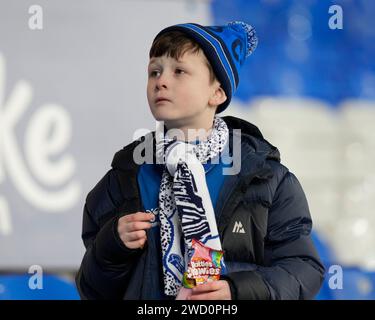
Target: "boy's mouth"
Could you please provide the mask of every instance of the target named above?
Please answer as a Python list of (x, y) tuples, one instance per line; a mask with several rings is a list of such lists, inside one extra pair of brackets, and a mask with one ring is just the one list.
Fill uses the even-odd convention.
[(164, 101), (165, 102), (166, 101), (170, 102), (170, 100), (164, 97), (158, 97), (157, 99), (156, 97), (155, 103), (163, 102)]

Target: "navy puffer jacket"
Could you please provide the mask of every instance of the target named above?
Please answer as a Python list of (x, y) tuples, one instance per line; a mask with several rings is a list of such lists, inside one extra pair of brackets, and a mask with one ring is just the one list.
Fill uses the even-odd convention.
[[(243, 120), (233, 117), (223, 117), (230, 130), (230, 150), (235, 150), (236, 136), (241, 138), (238, 146), (241, 150), (241, 172), (237, 175), (228, 176), (224, 181), (215, 210), (218, 216), (217, 222), (228, 272), (224, 278), (229, 282), (233, 299), (312, 299), (320, 289), (324, 275), (324, 269), (311, 239), (312, 222), (306, 198), (302, 188), (296, 177), (280, 162), (279, 151), (265, 140), (257, 127)], [(153, 144), (154, 135), (150, 134), (130, 144), (115, 154), (111, 169), (87, 196), (84, 208), (82, 237), (86, 250), (76, 281), (81, 297), (85, 299), (147, 299), (150, 288), (145, 285), (148, 273), (157, 271), (149, 269), (150, 248), (146, 245), (143, 249), (129, 249), (122, 243), (117, 232), (117, 220), (123, 215), (144, 210), (137, 182), (138, 165), (133, 161), (133, 150), (141, 142), (148, 141)], [(240, 227), (242, 232), (234, 232)], [(241, 129), (240, 133), (232, 129)]]

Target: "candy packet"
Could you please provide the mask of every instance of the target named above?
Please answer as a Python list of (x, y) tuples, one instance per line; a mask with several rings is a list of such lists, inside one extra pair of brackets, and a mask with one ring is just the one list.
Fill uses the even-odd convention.
[(186, 299), (186, 297), (190, 295), (191, 288), (204, 283), (219, 280), (222, 272), (223, 260), (223, 251), (214, 249), (206, 246), (201, 242), (195, 239), (192, 239), (192, 244), (193, 252), (187, 267), (187, 271), (184, 273), (182, 281), (183, 286), (180, 291), (176, 298), (178, 300)]

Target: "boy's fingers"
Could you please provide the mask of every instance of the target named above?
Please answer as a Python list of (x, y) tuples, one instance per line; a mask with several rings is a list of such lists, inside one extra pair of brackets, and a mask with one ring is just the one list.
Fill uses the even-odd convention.
[(147, 239), (144, 238), (139, 240), (128, 242), (125, 244), (128, 248), (133, 249), (141, 248), (141, 250), (144, 246)]
[(134, 231), (147, 229), (151, 228), (151, 223), (147, 222), (141, 222), (137, 221), (135, 222), (125, 223), (123, 227), (126, 232), (132, 232)]
[(147, 239), (145, 238), (141, 238), (143, 239), (136, 240), (130, 243), (134, 243), (137, 247), (143, 247)]
[(137, 212), (137, 213), (126, 215), (120, 218), (121, 219), (126, 222), (145, 221), (150, 221), (154, 218), (154, 214), (150, 213), (142, 212)]
[(136, 241), (141, 239), (144, 238), (146, 239), (146, 234), (144, 230), (140, 230), (136, 231), (130, 232), (125, 235), (125, 240), (128, 242)]
[(221, 288), (219, 281), (215, 281), (213, 282), (209, 282), (199, 285), (198, 285), (192, 289), (193, 294), (198, 293), (208, 292), (217, 290)]

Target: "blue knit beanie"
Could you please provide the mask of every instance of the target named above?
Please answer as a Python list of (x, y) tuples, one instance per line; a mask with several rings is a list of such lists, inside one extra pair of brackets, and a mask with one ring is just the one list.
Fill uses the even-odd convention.
[(224, 111), (229, 104), (233, 95), (238, 87), (239, 81), (239, 71), (246, 58), (252, 54), (256, 47), (258, 42), (255, 29), (250, 25), (240, 21), (233, 21), (224, 26), (203, 26), (193, 23), (179, 24), (168, 27), (158, 33), (155, 39), (164, 33), (171, 31), (181, 31), (194, 40), (202, 49), (211, 65), (216, 76), (227, 96), (227, 100), (218, 107), (217, 113)]

